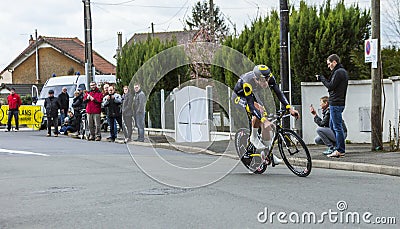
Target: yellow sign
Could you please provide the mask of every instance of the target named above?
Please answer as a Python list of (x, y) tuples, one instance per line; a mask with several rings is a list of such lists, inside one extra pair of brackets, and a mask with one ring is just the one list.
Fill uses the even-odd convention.
[[(19, 107), (19, 112), (18, 117), (19, 121), (19, 125), (26, 125), (30, 128), (36, 129), (37, 130), (40, 128), (43, 116), (43, 112), (41, 110), (41, 106), (27, 105), (23, 105)], [(2, 105), (0, 111), (0, 123), (3, 124), (7, 124), (8, 120), (8, 105)], [(15, 122), (13, 118), (12, 120), (12, 124), (15, 125)]]

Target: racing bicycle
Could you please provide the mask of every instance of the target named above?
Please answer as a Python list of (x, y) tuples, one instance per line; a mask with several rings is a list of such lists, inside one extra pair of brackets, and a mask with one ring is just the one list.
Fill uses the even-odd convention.
[[(235, 135), (235, 145), (238, 156), (246, 168), (256, 174), (260, 174), (264, 173), (269, 165), (275, 166), (273, 158), (273, 149), (275, 144), (277, 144), (283, 161), (290, 170), (296, 175), (300, 177), (305, 177), (309, 175), (311, 171), (312, 165), (311, 157), (308, 148), (300, 136), (292, 130), (288, 129), (282, 127), (282, 119), (290, 115), (287, 110), (280, 110), (275, 114), (267, 117), (270, 122), (275, 124), (273, 129), (274, 135), (272, 140), (270, 146), (263, 151), (261, 150), (257, 150), (250, 141), (250, 136), (251, 122), (252, 114), (247, 113), (250, 129), (246, 128), (242, 128), (237, 131)], [(258, 137), (261, 141), (260, 133), (261, 129), (260, 127)]]

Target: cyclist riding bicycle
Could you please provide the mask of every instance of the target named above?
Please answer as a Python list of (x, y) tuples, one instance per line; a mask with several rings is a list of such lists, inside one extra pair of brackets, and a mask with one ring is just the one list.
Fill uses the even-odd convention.
[[(270, 127), (271, 123), (267, 119), (265, 114), (266, 110), (261, 101), (257, 100), (257, 97), (254, 92), (261, 89), (269, 87), (272, 89), (277, 96), (279, 100), (286, 108), (290, 113), (293, 116), (297, 119), (299, 115), (298, 111), (292, 108), (283, 93), (279, 88), (271, 71), (266, 65), (256, 65), (253, 70), (242, 75), (235, 86), (234, 91), (236, 94), (235, 103), (245, 108), (247, 112), (251, 114), (252, 118), (251, 122), (252, 128), (250, 137), (250, 141), (256, 149), (260, 150), (268, 148), (257, 137), (259, 127), (266, 129)], [(282, 161), (274, 155), (274, 160), (275, 164), (279, 164)]]

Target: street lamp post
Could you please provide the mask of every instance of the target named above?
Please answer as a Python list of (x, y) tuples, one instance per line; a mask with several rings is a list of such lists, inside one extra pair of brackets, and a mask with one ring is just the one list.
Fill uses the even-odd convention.
[(89, 88), (89, 83), (94, 80), (93, 79), (94, 72), (93, 71), (93, 63), (92, 42), (92, 22), (91, 17), (90, 0), (81, 0), (84, 4), (84, 19), (85, 49), (85, 73), (87, 78), (86, 87), (87, 88)]
[[(289, 99), (289, 69), (288, 48), (289, 18), (289, 13), (288, 4), (287, 0), (280, 0), (280, 67), (281, 85), (281, 89), (284, 93), (285, 97)], [(283, 118), (283, 128), (290, 128), (290, 121), (289, 117)], [(286, 109), (284, 106), (282, 109)]]

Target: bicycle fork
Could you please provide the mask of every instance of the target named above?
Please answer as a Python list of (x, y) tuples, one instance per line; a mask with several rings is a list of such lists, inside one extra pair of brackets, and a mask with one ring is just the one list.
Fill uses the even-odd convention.
[[(288, 151), (291, 156), (292, 156), (298, 153), (299, 151), (299, 150), (295, 143), (286, 135), (280, 134), (281, 138), (280, 138), (282, 143)], [(294, 152), (290, 147), (290, 146), (294, 146)]]

